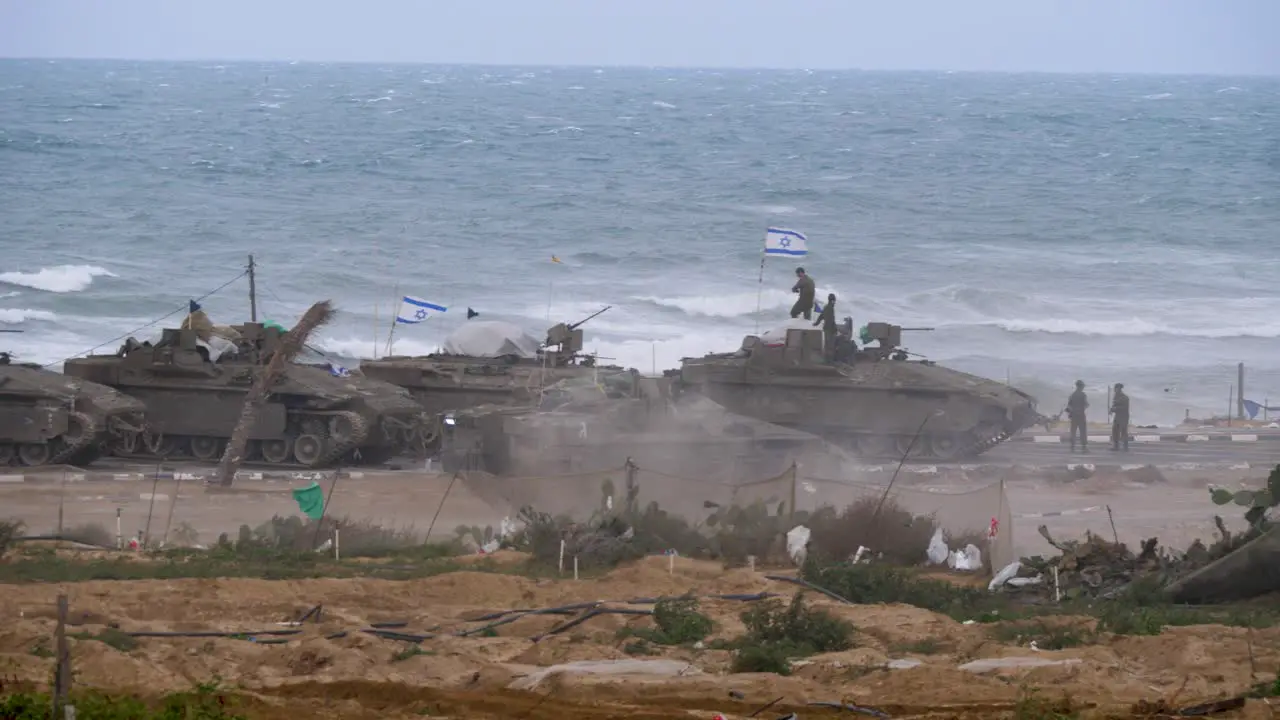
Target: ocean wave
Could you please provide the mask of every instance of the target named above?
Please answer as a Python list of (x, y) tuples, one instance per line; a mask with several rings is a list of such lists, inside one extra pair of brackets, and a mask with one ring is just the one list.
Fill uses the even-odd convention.
[(996, 319), (969, 323), (939, 324), (943, 327), (983, 326), (994, 327), (1013, 333), (1041, 333), (1059, 335), (1063, 334), (1109, 337), (1126, 337), (1163, 335), (1193, 338), (1221, 339), (1234, 338), (1280, 338), (1280, 323), (1223, 325), (1215, 322), (1190, 322), (1186, 324), (1169, 324), (1135, 317), (1128, 319), (1066, 319), (1062, 318), (1030, 319)]
[(6, 309), (0, 308), (0, 323), (11, 324), (20, 324), (29, 320), (53, 320), (57, 317), (54, 313), (46, 311), (29, 309)]
[[(693, 317), (730, 319), (747, 317), (756, 314), (757, 310), (775, 317), (778, 310), (788, 309), (796, 302), (797, 294), (772, 288), (759, 292), (673, 297), (643, 296), (633, 296), (633, 300), (669, 309), (676, 310)], [(818, 287), (816, 296), (824, 299), (829, 291)]]
[(61, 265), (41, 269), (35, 272), (27, 272), (13, 271), (0, 273), (0, 283), (57, 293), (69, 293), (83, 291), (90, 287), (96, 277), (117, 277), (114, 273), (102, 267), (86, 265)]
[[(1123, 337), (1164, 335), (1193, 338), (1280, 338), (1280, 298), (1204, 298), (1175, 301), (1112, 301), (1093, 298), (1070, 299), (1020, 293), (1008, 290), (949, 285), (896, 298), (870, 297), (844, 293), (839, 289), (818, 288), (817, 297), (821, 302), (832, 291), (838, 297), (838, 316), (852, 315), (856, 321), (878, 320), (951, 329), (994, 328), (1013, 333)], [(635, 296), (633, 300), (670, 311), (677, 311), (691, 319), (708, 318), (745, 321), (759, 311), (765, 317), (776, 317), (795, 302), (796, 295), (776, 288), (767, 288), (759, 294), (745, 292), (673, 297)]]

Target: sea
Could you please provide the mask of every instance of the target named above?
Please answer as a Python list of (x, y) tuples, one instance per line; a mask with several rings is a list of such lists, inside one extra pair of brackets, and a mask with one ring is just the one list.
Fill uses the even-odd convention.
[[(610, 308), (584, 325), (589, 352), (648, 374), (679, 366), (680, 358), (736, 349), (745, 336), (786, 321), (798, 264), (815, 278), (820, 299), (835, 293), (839, 317), (902, 324), (907, 349), (946, 366), (1011, 383), (1036, 395), (1045, 414), (1058, 413), (1077, 378), (1087, 383), (1098, 420), (1111, 384), (1124, 382), (1137, 423), (1171, 424), (1234, 410), (1238, 362), (1246, 366), (1245, 399), (1280, 404), (1280, 78), (1235, 77), (266, 63), (2, 60), (0, 69), (0, 328), (25, 331), (0, 338), (20, 359), (50, 365), (89, 351), (112, 352), (130, 335), (146, 340), (180, 321), (193, 298), (219, 323), (249, 319), (248, 255), (255, 257), (258, 317), (290, 325), (313, 301), (332, 299), (339, 315), (314, 337), (317, 348), (349, 363), (384, 352), (401, 295), (447, 305), (449, 311), (394, 331), (395, 354), (430, 353), (474, 311), (480, 319), (512, 320), (539, 337), (548, 325)], [(808, 236), (808, 257), (761, 260), (766, 228), (790, 228)]]

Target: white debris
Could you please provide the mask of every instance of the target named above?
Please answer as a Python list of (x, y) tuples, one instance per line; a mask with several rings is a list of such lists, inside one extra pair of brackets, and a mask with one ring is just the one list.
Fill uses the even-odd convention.
[(930, 564), (938, 565), (948, 561), (949, 553), (949, 549), (943, 538), (943, 530), (938, 527), (933, 535), (927, 549), (927, 558)]
[(787, 533), (787, 550), (789, 555), (797, 565), (802, 565), (807, 554), (807, 545), (811, 535), (810, 529), (803, 525), (798, 525)]

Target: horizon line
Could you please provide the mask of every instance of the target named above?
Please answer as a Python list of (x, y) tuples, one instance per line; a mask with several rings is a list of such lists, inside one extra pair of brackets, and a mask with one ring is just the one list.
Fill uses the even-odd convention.
[(14, 56), (0, 55), (0, 62), (123, 62), (146, 63), (200, 63), (314, 65), (374, 65), (391, 66), (570, 69), (661, 70), (700, 71), (880, 73), (922, 73), (984, 75), (1045, 75), (1166, 77), (1279, 78), (1280, 73), (1236, 71), (1232, 73), (1197, 71), (1072, 70), (1021, 70), (914, 68), (878, 68), (823, 66), (789, 67), (761, 66), (632, 64), (606, 63), (563, 63), (455, 62), (412, 60), (332, 60), (199, 57), (191, 58), (78, 57), (60, 56)]

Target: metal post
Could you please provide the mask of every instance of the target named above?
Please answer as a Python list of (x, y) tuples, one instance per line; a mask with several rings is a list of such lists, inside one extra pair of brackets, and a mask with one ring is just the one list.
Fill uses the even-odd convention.
[(1244, 420), (1245, 409), (1244, 404), (1244, 362), (1239, 362), (1238, 367), (1237, 394), (1237, 418), (1242, 421)]
[(256, 294), (256, 277), (254, 255), (248, 254), (248, 267), (249, 295), (251, 316), (250, 318), (251, 322), (257, 322)]
[(63, 715), (63, 708), (67, 701), (70, 690), (71, 677), (69, 649), (66, 637), (66, 625), (68, 613), (68, 597), (64, 594), (58, 594), (57, 599), (57, 622), (55, 630), (55, 648), (56, 658), (53, 694), (53, 717), (58, 718)]

